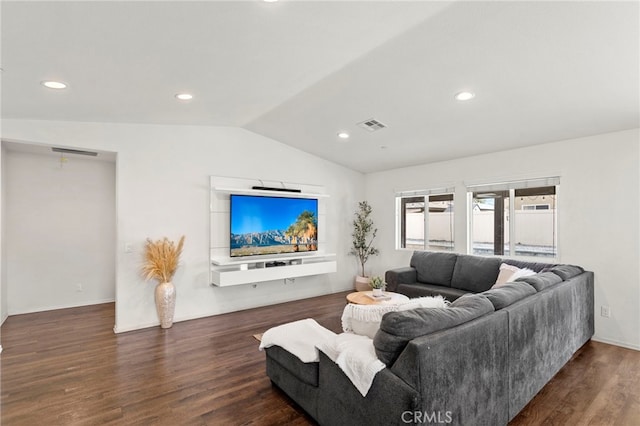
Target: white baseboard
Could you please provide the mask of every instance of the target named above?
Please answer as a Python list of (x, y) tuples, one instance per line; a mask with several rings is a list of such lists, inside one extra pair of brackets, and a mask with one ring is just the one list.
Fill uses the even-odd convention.
[(115, 302), (115, 298), (110, 298), (108, 299), (103, 299), (83, 302), (76, 304), (68, 304), (52, 306), (39, 307), (26, 309), (27, 310), (9, 312), (9, 316), (49, 311), (54, 310), (65, 309), (86, 306)]
[(622, 347), (633, 350), (640, 351), (640, 345), (635, 345), (610, 339), (602, 338), (593, 336), (591, 340), (602, 343), (609, 344)]
[(2, 352), (2, 347), (0, 344), (0, 355)]
[[(116, 334), (148, 328), (161, 326), (159, 320), (154, 322), (146, 323), (126, 326), (124, 327), (118, 327), (116, 324), (113, 329)], [(173, 323), (175, 323), (192, 320), (196, 319), (205, 318), (209, 316), (218, 315), (217, 312), (216, 314), (202, 315), (183, 316), (174, 318)]]

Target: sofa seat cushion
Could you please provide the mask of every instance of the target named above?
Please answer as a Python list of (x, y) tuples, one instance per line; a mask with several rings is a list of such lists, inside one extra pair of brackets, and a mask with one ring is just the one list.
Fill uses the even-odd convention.
[(451, 287), (476, 293), (479, 293), (489, 289), (495, 284), (498, 276), (501, 259), (493, 257), (484, 257), (468, 255), (459, 255), (455, 265), (451, 282)]
[(519, 281), (517, 282), (508, 282), (498, 287), (486, 291), (482, 293), (485, 296), (491, 301), (496, 311), (512, 304), (517, 301), (529, 296), (536, 294), (536, 289), (527, 283)]
[(416, 269), (417, 275), (417, 281), (450, 287), (454, 269), (458, 255), (454, 253), (445, 253), (421, 251), (415, 251), (410, 262), (410, 266)]
[(374, 341), (375, 350), (379, 359), (388, 366), (392, 365), (406, 346), (408, 342), (417, 337), (427, 335), (445, 329), (451, 328), (467, 322), (486, 314), (494, 311), (493, 305), (485, 296), (478, 294), (461, 296), (447, 308), (422, 308), (399, 312), (392, 312), (385, 315), (380, 325), (380, 329), (375, 336)]
[(309, 385), (317, 387), (318, 385), (318, 362), (305, 363), (291, 353), (279, 346), (272, 346), (265, 349), (267, 357), (269, 357), (283, 368), (303, 382)]
[(582, 274), (584, 271), (584, 269), (578, 266), (570, 265), (560, 265), (553, 267), (550, 271), (557, 275), (565, 281), (575, 276)]
[(518, 282), (524, 282), (532, 286), (535, 290), (539, 292), (550, 286), (555, 285), (563, 281), (561, 277), (551, 272), (544, 272), (531, 276), (521, 277), (516, 280)]
[(396, 292), (403, 294), (411, 298), (427, 296), (435, 296), (442, 295), (446, 300), (452, 301), (469, 292), (457, 289), (438, 285), (419, 283), (421, 284), (399, 284), (396, 290)]

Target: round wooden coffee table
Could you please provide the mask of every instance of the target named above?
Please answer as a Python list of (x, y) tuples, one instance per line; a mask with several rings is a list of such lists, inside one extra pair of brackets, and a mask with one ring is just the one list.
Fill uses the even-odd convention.
[(385, 291), (383, 294), (389, 297), (389, 299), (381, 300), (376, 300), (372, 298), (372, 291), (359, 291), (348, 294), (346, 298), (349, 303), (364, 305), (391, 304), (396, 304), (410, 300), (407, 296), (397, 293)]

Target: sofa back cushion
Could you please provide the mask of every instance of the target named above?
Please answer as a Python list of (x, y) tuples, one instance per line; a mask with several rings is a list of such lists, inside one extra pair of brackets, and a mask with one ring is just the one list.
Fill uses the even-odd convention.
[(536, 289), (527, 283), (519, 281), (520, 282), (508, 282), (498, 287), (486, 291), (482, 293), (485, 296), (491, 301), (496, 311), (510, 305), (519, 300), (523, 299), (536, 293)]
[(553, 264), (534, 262), (530, 262), (513, 259), (508, 258), (503, 260), (504, 263), (515, 266), (521, 269), (524, 268), (530, 269), (537, 273), (544, 272), (548, 271), (557, 264)]
[(516, 281), (520, 282), (524, 282), (532, 286), (536, 291), (540, 292), (546, 288), (559, 283), (563, 281), (561, 277), (551, 272), (543, 272), (538, 274), (530, 276), (520, 277)]
[(458, 255), (455, 265), (451, 282), (451, 287), (478, 293), (490, 289), (495, 283), (498, 276), (501, 259), (493, 257), (486, 257), (467, 255)]
[(585, 270), (581, 267), (572, 265), (558, 265), (553, 267), (550, 271), (555, 274), (559, 276), (564, 281), (565, 281), (575, 276), (582, 274)]
[(415, 338), (457, 326), (494, 311), (493, 305), (486, 296), (478, 294), (469, 294), (459, 298), (446, 308), (422, 308), (406, 311), (388, 313), (384, 315), (379, 329), (374, 338), (374, 345), (376, 353), (379, 359), (388, 366), (392, 365), (406, 346), (408, 342)]
[(450, 287), (454, 269), (458, 255), (453, 253), (445, 253), (421, 251), (415, 251), (411, 259), (410, 266), (416, 269), (417, 275), (417, 281), (432, 284)]

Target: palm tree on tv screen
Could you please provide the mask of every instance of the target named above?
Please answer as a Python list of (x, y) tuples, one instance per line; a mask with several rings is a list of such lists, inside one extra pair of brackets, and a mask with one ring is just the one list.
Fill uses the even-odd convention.
[(294, 245), (294, 251), (299, 251), (299, 244), (306, 244), (308, 251), (317, 249), (317, 219), (314, 212), (304, 210), (298, 217), (295, 223), (294, 223), (285, 231), (285, 235), (289, 238), (290, 242)]

